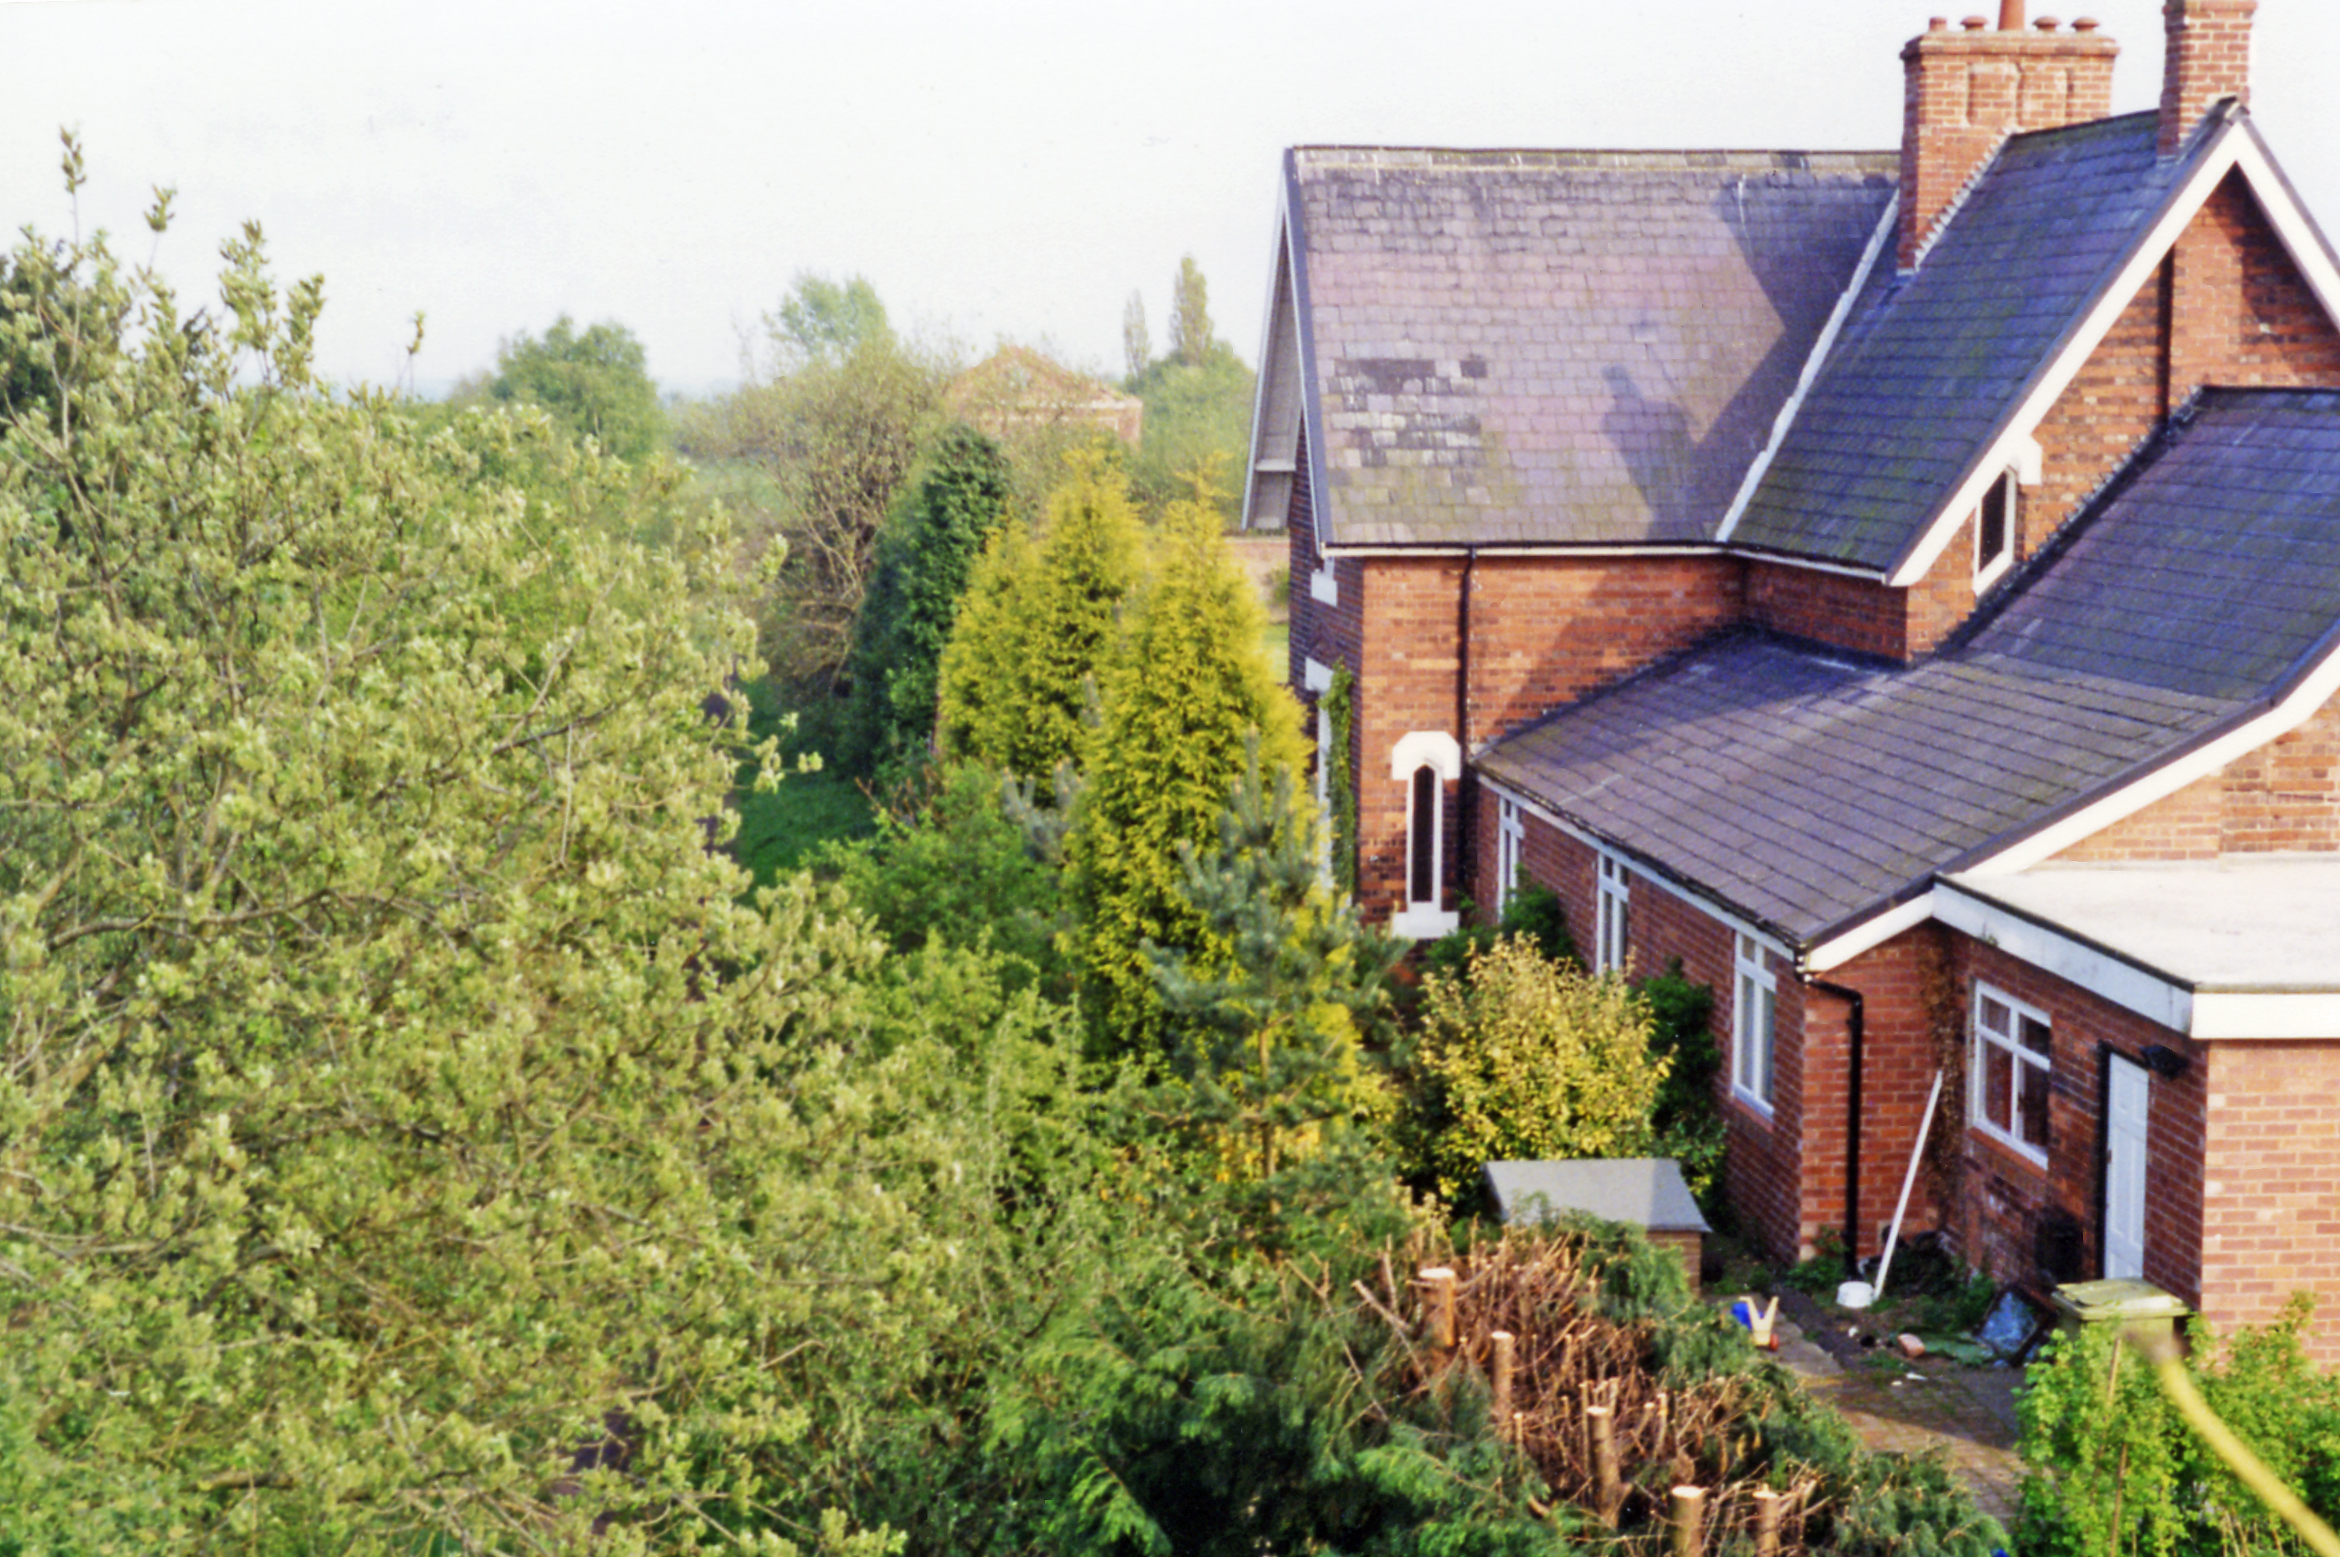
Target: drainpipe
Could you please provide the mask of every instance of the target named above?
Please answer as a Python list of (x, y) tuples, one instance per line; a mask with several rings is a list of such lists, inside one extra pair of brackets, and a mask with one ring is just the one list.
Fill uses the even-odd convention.
[[(1455, 723), (1457, 744), (1466, 763), (1470, 758), (1469, 695), (1473, 617), (1471, 600), (1477, 547), (1465, 547), (1458, 603), (1458, 642)], [(1465, 876), (1475, 864), (1474, 802), (1475, 787), (1466, 780), (1459, 783), (1455, 821), (1457, 841), (1455, 876), (1457, 895), (1461, 897)]]
[(1844, 1233), (1848, 1274), (1857, 1275), (1860, 1222), (1860, 1152), (1863, 1098), (1865, 1019), (1865, 1000), (1860, 990), (1807, 977), (1807, 986), (1845, 1001), (1849, 1006), (1847, 1025), (1850, 1050), (1848, 1097), (1845, 1228)]

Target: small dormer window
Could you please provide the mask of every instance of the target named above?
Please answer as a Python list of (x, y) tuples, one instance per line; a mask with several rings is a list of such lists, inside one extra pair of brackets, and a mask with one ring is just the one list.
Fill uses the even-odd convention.
[(2017, 473), (2010, 468), (1985, 491), (1976, 517), (1975, 586), (1979, 591), (1995, 580), (2011, 563), (2018, 520), (2018, 496)]

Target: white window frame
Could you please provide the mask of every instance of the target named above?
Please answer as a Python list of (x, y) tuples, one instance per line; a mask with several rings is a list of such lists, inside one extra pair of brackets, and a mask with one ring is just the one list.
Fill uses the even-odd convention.
[[(1459, 913), (1444, 908), (1446, 861), (1444, 856), (1445, 784), (1460, 780), (1462, 768), (1460, 746), (1451, 734), (1441, 731), (1414, 731), (1401, 738), (1392, 749), (1391, 778), (1405, 785), (1402, 803), (1406, 820), (1405, 852), (1402, 863), (1406, 895), (1405, 908), (1392, 915), (1391, 928), (1394, 934), (1415, 939), (1434, 939), (1453, 931), (1459, 924)], [(1431, 896), (1421, 899), (1412, 897), (1417, 824), (1414, 798), (1417, 772), (1425, 768), (1432, 772), (1429, 846)]]
[(1318, 872), (1320, 883), (1330, 888), (1334, 880), (1332, 801), (1328, 784), (1332, 762), (1332, 733), (1330, 713), (1325, 700), (1332, 686), (1333, 670), (1310, 657), (1303, 661), (1303, 686), (1313, 697), (1312, 705), (1316, 729), (1316, 764), (1311, 784), (1312, 795), (1316, 803), (1318, 835)]
[(1625, 861), (1603, 851), (1596, 856), (1596, 924), (1594, 969), (1596, 973), (1625, 972), (1630, 949), (1630, 878)]
[[(1991, 585), (2011, 567), (2019, 545), (2021, 503), (2019, 470), (2010, 466), (1979, 501), (1974, 517), (1974, 588), (1979, 593)], [(1994, 492), (2001, 497), (2003, 504), (2002, 545), (1996, 554), (1986, 556), (1984, 552), (1984, 513)]]
[(1518, 803), (1507, 795), (1499, 798), (1497, 829), (1496, 900), (1495, 911), (1499, 918), (1507, 911), (1512, 897), (1518, 891), (1521, 860), (1524, 854), (1525, 826), (1523, 813)]
[[(2047, 1013), (1977, 979), (1970, 1008), (1969, 1121), (1972, 1128), (2044, 1168), (2052, 1145), (2053, 1023)], [(2027, 1081), (2037, 1086), (2045, 1138), (2036, 1144), (2023, 1140), (2019, 1129)], [(2009, 1093), (2003, 1101), (2006, 1125), (1993, 1118), (1989, 1061), (1994, 1050), (2007, 1056)], [(2036, 1051), (2023, 1041), (2023, 1023), (2034, 1023), (2047, 1040), (2046, 1052)], [(1987, 1014), (1987, 1006), (1998, 1006), (2004, 1018), (1996, 1021)]]
[(1776, 979), (1763, 944), (1743, 930), (1734, 932), (1732, 1083), (1734, 1095), (1768, 1115), (1774, 1106), (1777, 1032)]

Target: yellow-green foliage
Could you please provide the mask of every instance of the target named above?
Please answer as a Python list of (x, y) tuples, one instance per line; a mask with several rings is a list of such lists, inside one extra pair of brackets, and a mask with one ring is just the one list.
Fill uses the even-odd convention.
[(1045, 530), (1036, 544), (1010, 524), (994, 535), (977, 567), (942, 660), (940, 731), (946, 753), (1043, 780), (1063, 761), (1079, 761), (1090, 685), (1110, 648), (1117, 613), (1134, 580), (1140, 530), (1123, 475), (1094, 451), (1068, 456), (1068, 478), (1050, 498)]
[(1651, 1052), (1649, 1012), (1616, 973), (1594, 976), (1545, 958), (1527, 938), (1504, 937), (1473, 955), (1462, 977), (1433, 973), (1426, 981), (1421, 1066), (1444, 1102), (1430, 1150), (1441, 1193), (1450, 1198), (1470, 1191), (1487, 1161), (1562, 1159), (1641, 1155), (1652, 1144), (1650, 1117), (1670, 1061)]
[(1246, 739), (1256, 733), (1261, 774), (1299, 770), (1304, 755), (1296, 705), (1277, 682), (1260, 652), (1263, 607), (1225, 545), (1216, 512), (1202, 499), (1173, 504), (1165, 517), (1163, 555), (1158, 574), (1142, 594), (1106, 677), (1102, 720), (1089, 747), (1087, 800), (1071, 841), (1075, 891), (1082, 910), (1080, 957), (1112, 1047), (1149, 1053), (1159, 1044), (1159, 1002), (1145, 947), (1148, 942), (1215, 964), (1223, 954), (1204, 918), (1180, 891), (1180, 846), (1206, 850), (1216, 839), (1219, 820), (1246, 765)]

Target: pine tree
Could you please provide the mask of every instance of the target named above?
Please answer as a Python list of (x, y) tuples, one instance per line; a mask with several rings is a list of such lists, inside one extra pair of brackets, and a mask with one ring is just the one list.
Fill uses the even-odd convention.
[(846, 756), (857, 771), (893, 774), (926, 758), (936, 726), (941, 659), (986, 537), (1006, 521), (1012, 483), (1007, 461), (997, 445), (974, 429), (959, 425), (943, 432), (912, 482), (890, 511), (878, 538), (871, 587), (856, 628), (850, 667), (853, 695)]
[(1207, 284), (1193, 256), (1182, 257), (1174, 285), (1171, 325), (1173, 357), (1187, 366), (1200, 366), (1210, 356), (1214, 338), (1207, 302)]
[(1226, 953), (1218, 962), (1185, 951), (1154, 949), (1151, 960), (1173, 1046), (1168, 1057), (1174, 1079), (1151, 1094), (1163, 1124), (1198, 1147), (1214, 1182), (1243, 1184), (1281, 1211), (1313, 1199), (1304, 1189), (1309, 1162), (1342, 1145), (1349, 1124), (1384, 1111), (1388, 1096), (1361, 1053), (1358, 1023), (1381, 1005), (1383, 980), (1396, 959), (1397, 943), (1367, 929), (1321, 876), (1318, 821), (1292, 769), (1262, 775), (1254, 741), (1212, 849), (1181, 848), (1180, 892)]
[(1036, 544), (1008, 525), (984, 551), (942, 661), (941, 730), (945, 752), (1033, 779), (1047, 779), (1061, 763), (1080, 761), (1092, 686), (1111, 645), (1117, 615), (1136, 578), (1139, 525), (1122, 472), (1102, 454), (1085, 451), (1069, 458), (1069, 477), (1050, 498), (1046, 531)]
[(1165, 1032), (1147, 945), (1183, 952), (1205, 968), (1225, 959), (1229, 941), (1181, 891), (1181, 848), (1208, 847), (1246, 761), (1247, 743), (1255, 740), (1262, 772), (1298, 771), (1303, 757), (1296, 706), (1271, 674), (1262, 650), (1263, 607), (1225, 544), (1209, 494), (1199, 487), (1194, 497), (1173, 505), (1165, 518), (1165, 553), (1159, 572), (1142, 596), (1106, 679), (1101, 722), (1089, 747), (1088, 789), (1070, 845), (1075, 897), (1082, 913), (1081, 958), (1108, 1050), (1158, 1056)]

